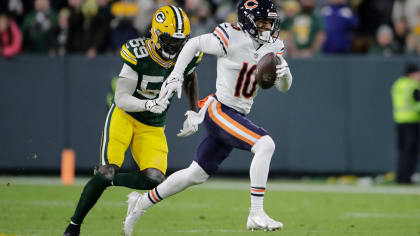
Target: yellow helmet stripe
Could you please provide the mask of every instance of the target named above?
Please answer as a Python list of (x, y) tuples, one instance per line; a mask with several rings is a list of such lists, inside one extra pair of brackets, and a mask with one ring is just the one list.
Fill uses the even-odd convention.
[(177, 31), (178, 31), (182, 32), (183, 28), (183, 22), (182, 15), (177, 7), (175, 7), (171, 5), (170, 6), (173, 11), (175, 16), (176, 16), (175, 18)]

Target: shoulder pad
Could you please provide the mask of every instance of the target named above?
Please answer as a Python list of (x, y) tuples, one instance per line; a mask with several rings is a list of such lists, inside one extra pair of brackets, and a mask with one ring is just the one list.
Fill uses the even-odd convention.
[(131, 66), (136, 66), (138, 62), (138, 59), (149, 56), (145, 45), (145, 39), (143, 38), (135, 38), (137, 39), (132, 39), (127, 41), (122, 47), (120, 52), (121, 58), (121, 60)]

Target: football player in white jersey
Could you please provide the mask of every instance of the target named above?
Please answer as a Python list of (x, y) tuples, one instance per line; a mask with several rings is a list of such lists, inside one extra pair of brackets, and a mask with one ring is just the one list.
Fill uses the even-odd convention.
[(124, 230), (127, 236), (132, 234), (136, 222), (146, 209), (162, 200), (183, 190), (190, 186), (203, 183), (216, 171), (218, 167), (234, 148), (251, 151), (254, 155), (250, 168), (250, 182), (251, 206), (247, 224), (248, 229), (276, 230), (282, 228), (283, 224), (270, 218), (263, 209), (263, 202), (270, 163), (275, 147), (274, 141), (265, 129), (252, 123), (246, 116), (250, 111), (259, 86), (255, 77), (256, 64), (264, 55), (273, 52), (281, 59), (282, 63), (277, 66), (277, 78), (275, 82), (275, 87), (282, 92), (288, 91), (292, 82), (292, 77), (287, 63), (283, 58), (284, 46), (282, 41), (277, 38), (279, 18), (272, 0), (243, 0), (238, 7), (238, 23), (223, 23), (217, 26), (213, 33), (206, 34), (193, 38), (187, 42), (180, 54), (174, 69), (168, 79), (163, 84), (160, 96), (169, 99), (176, 90), (180, 98), (183, 79), (182, 75), (188, 63), (198, 51), (217, 56), (217, 69), (216, 94), (209, 96), (198, 105), (202, 108), (199, 113), (188, 111), (184, 126), (178, 136), (187, 136), (196, 132), (199, 123), (203, 122), (206, 129), (206, 133), (197, 148), (195, 159), (189, 167), (176, 172), (171, 175), (157, 187), (142, 195), (136, 192), (129, 193), (127, 217), (124, 222)]

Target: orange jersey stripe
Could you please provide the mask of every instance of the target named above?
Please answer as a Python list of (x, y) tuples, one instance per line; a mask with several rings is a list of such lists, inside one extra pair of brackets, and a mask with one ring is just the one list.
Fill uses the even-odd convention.
[(210, 104), (210, 108), (208, 109), (210, 117), (213, 121), (221, 127), (227, 132), (233, 136), (247, 143), (252, 146), (254, 145), (254, 142), (245, 138), (238, 134), (218, 120), (213, 113), (212, 109), (212, 105), (214, 102), (214, 101)]
[(155, 194), (153, 190), (153, 189), (150, 191), (153, 198), (156, 202), (159, 202), (160, 201)]
[(275, 54), (279, 55), (282, 55), (284, 53), (282, 52), (279, 52)]
[(221, 115), (228, 121), (234, 125), (234, 126), (238, 128), (244, 132), (257, 139), (259, 139), (261, 136), (252, 131), (245, 127), (241, 124), (234, 120), (223, 112), (221, 109), (221, 105), (220, 101), (217, 105), (217, 110), (219, 113)]
[(229, 46), (227, 41), (224, 35), (216, 28), (215, 31), (221, 38), (224, 42), (227, 48)]
[(215, 95), (213, 94), (211, 94), (209, 95), (203, 99), (199, 100), (198, 103), (198, 107), (201, 109), (209, 98), (210, 97)]
[(263, 189), (257, 189), (251, 188), (251, 191), (254, 192), (265, 192), (265, 190)]

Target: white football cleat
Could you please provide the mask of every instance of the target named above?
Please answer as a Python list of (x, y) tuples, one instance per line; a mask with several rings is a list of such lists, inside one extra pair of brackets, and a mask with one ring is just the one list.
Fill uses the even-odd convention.
[(127, 196), (128, 198), (127, 202), (128, 204), (127, 214), (125, 219), (123, 223), (124, 227), (125, 236), (131, 236), (133, 232), (135, 225), (139, 218), (139, 217), (145, 213), (145, 210), (142, 210), (141, 203), (140, 198), (141, 200), (142, 195), (137, 192), (134, 191)]
[(258, 230), (271, 231), (278, 230), (283, 228), (283, 223), (276, 221), (271, 218), (263, 211), (258, 211), (260, 212), (251, 212), (248, 217), (247, 224), (247, 229), (250, 230)]

